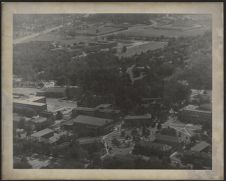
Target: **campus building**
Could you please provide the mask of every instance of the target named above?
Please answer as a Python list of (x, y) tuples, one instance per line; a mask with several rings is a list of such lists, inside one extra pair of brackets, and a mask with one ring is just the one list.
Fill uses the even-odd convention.
[(95, 116), (95, 113), (96, 109), (95, 108), (83, 107), (79, 107), (75, 108), (75, 110), (77, 115), (82, 115)]
[(147, 115), (135, 115), (131, 116), (129, 115), (124, 118), (124, 124), (122, 124), (126, 127), (139, 127), (145, 125), (149, 125), (151, 124), (151, 120), (152, 116), (149, 114), (145, 114)]
[(212, 111), (207, 109), (200, 109), (200, 106), (190, 105), (187, 106), (183, 108), (179, 111), (179, 117), (180, 121), (187, 123), (191, 123), (198, 124), (205, 122), (211, 122), (212, 118)]
[(54, 135), (54, 131), (48, 128), (47, 128), (45, 129), (44, 129), (40, 131), (34, 133), (30, 136), (31, 138), (32, 139), (36, 141), (48, 143), (49, 142), (49, 138), (53, 137)]
[(22, 113), (27, 111), (28, 110), (33, 110), (37, 113), (47, 110), (47, 104), (38, 102), (34, 102), (27, 100), (14, 99), (13, 102), (13, 111), (15, 112)]
[(94, 136), (106, 134), (112, 130), (113, 128), (113, 124), (112, 126), (113, 120), (109, 119), (100, 118), (92, 116), (82, 115), (80, 115), (75, 118), (68, 121), (63, 124), (64, 128), (68, 129), (69, 130), (73, 130), (77, 132), (80, 136)]

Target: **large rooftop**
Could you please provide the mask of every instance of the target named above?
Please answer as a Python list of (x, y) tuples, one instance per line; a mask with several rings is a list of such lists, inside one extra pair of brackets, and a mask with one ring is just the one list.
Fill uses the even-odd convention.
[(95, 108), (83, 107), (78, 107), (76, 108), (75, 109), (75, 110), (80, 111), (95, 111)]
[(149, 114), (144, 114), (146, 115), (129, 115), (124, 118), (124, 119), (129, 120), (143, 119), (150, 119), (153, 117)]
[(199, 108), (201, 107), (194, 105), (188, 105), (186, 106), (180, 110), (191, 111), (199, 112), (206, 113), (211, 113), (211, 109), (210, 111), (208, 110), (203, 110)]
[(96, 126), (103, 126), (109, 123), (113, 122), (113, 120), (109, 119), (100, 118), (96, 117), (83, 115), (81, 115), (77, 116), (77, 117), (73, 119), (74, 123), (78, 123), (91, 125)]
[(210, 144), (204, 141), (201, 142), (192, 147), (191, 150), (192, 151), (200, 152), (201, 151), (208, 147)]
[(47, 87), (42, 89), (42, 91), (50, 92), (63, 93), (65, 92), (66, 88), (67, 87), (60, 87), (57, 86), (53, 87)]
[(30, 120), (35, 123), (42, 123), (48, 120), (46, 119), (48, 118), (42, 117), (36, 117)]
[(44, 103), (34, 102), (27, 100), (14, 99), (13, 102), (14, 103), (22, 104), (27, 105), (41, 106), (45, 106), (47, 104)]
[(36, 132), (31, 135), (31, 137), (41, 137), (45, 135), (53, 132), (54, 131), (48, 128), (45, 129), (37, 132)]
[(85, 137), (81, 138), (77, 139), (77, 140), (79, 143), (80, 144), (89, 144), (93, 143), (98, 142), (101, 140), (100, 137)]

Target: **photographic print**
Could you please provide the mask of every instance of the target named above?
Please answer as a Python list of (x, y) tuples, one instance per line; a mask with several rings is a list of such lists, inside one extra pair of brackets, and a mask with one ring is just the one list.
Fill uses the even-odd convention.
[(59, 169), (86, 170), (146, 170), (200, 171), (213, 171), (213, 128), (214, 120), (212, 116), (213, 108), (213, 28), (214, 18), (212, 13), (174, 13), (170, 12), (158, 13), (149, 11), (144, 13), (120, 12), (100, 12), (36, 13), (12, 13), (12, 74), (11, 109), (12, 124), (11, 128), (12, 136), (12, 168), (21, 171), (28, 169), (37, 170)]

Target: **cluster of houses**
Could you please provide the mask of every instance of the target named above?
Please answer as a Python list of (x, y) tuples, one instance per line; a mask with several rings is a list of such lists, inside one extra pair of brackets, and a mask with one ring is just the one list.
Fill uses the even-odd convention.
[[(14, 110), (13, 121), (15, 137), (22, 139), (31, 139), (38, 142), (42, 142), (50, 144), (57, 144), (59, 139), (63, 136), (76, 134), (78, 138), (79, 143), (85, 145), (94, 143), (101, 140), (102, 137), (114, 131), (115, 127), (119, 123), (123, 126), (123, 130), (130, 130), (144, 127), (148, 129), (152, 127), (153, 123), (157, 124), (153, 118), (151, 113), (142, 115), (122, 115), (121, 111), (113, 106), (112, 104), (100, 104), (94, 107), (82, 107), (78, 106), (74, 109), (70, 111), (70, 116), (68, 117), (56, 118), (56, 114), (47, 110), (46, 97), (65, 97), (65, 88), (58, 88), (50, 87), (45, 89), (45, 94), (41, 94), (38, 91), (36, 96), (29, 97), (25, 97), (21, 95), (14, 94), (13, 106)], [(153, 139), (144, 139), (145, 135), (140, 135), (140, 139), (136, 140), (131, 154), (147, 156), (154, 155), (158, 156), (162, 154), (170, 159), (172, 164), (180, 167), (180, 168), (184, 166), (180, 158), (184, 152), (203, 153), (207, 155), (211, 158), (211, 144), (205, 140), (199, 139), (193, 140), (195, 136), (203, 134), (202, 125), (207, 122), (211, 122), (212, 112), (210, 106), (209, 108), (206, 102), (204, 105), (188, 105), (179, 110), (178, 116), (179, 123), (175, 122), (168, 124), (163, 123), (158, 129), (156, 125), (154, 133), (148, 134)], [(153, 105), (159, 105), (160, 99), (145, 99), (143, 104), (151, 104), (151, 107), (156, 107)], [(36, 111), (36, 114), (31, 116), (26, 116), (26, 111), (27, 109)], [(75, 88), (76, 95), (79, 91)]]

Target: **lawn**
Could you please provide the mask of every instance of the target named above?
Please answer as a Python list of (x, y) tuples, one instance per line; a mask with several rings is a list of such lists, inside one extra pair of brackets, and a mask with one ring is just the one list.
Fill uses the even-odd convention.
[(150, 41), (148, 42), (143, 42), (134, 44), (131, 46), (127, 46), (127, 48), (126, 52), (122, 53), (120, 52), (116, 54), (120, 57), (124, 56), (122, 57), (128, 57), (132, 56), (136, 54), (142, 54), (140, 53), (145, 52), (149, 50), (153, 50), (157, 49), (162, 48), (167, 45), (167, 42)]
[(155, 37), (159, 36), (172, 37), (189, 36), (193, 36), (203, 34), (207, 29), (208, 28), (200, 27), (202, 28), (186, 29), (180, 29), (182, 30), (176, 29), (170, 29), (158, 28), (146, 26), (136, 26), (138, 27), (134, 27), (126, 31), (117, 34), (121, 35), (132, 36), (150, 37)]

